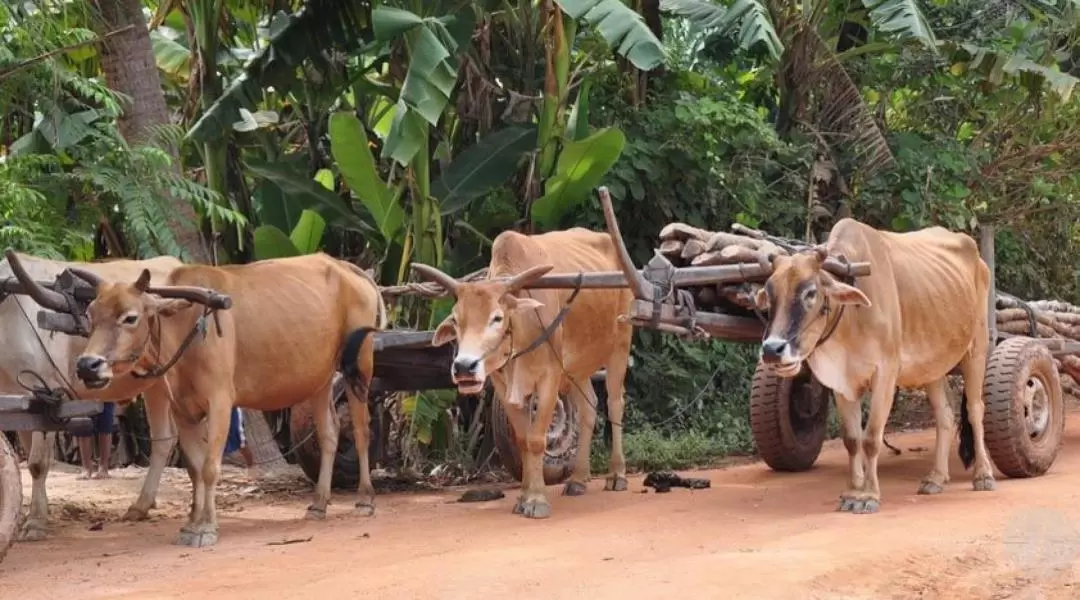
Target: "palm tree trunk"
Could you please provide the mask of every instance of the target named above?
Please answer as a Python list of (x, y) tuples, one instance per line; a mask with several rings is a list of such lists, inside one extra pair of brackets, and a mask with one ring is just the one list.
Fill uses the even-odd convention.
[[(133, 25), (131, 30), (112, 37), (102, 44), (102, 65), (108, 87), (131, 98), (118, 122), (120, 133), (129, 144), (135, 145), (148, 141), (153, 127), (169, 124), (169, 114), (153, 52), (146, 21), (143, 15), (141, 0), (94, 0), (100, 12), (102, 34)], [(186, 201), (176, 201), (175, 213), (178, 217), (169, 224), (180, 245), (188, 255), (188, 259), (202, 264), (210, 261), (198, 227), (198, 217), (193, 207)], [(176, 168), (180, 167), (176, 148), (171, 150)]]

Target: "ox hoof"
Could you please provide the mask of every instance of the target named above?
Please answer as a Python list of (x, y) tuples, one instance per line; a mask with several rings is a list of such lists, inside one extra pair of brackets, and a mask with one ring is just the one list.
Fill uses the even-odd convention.
[(311, 504), (307, 509), (305, 514), (305, 518), (309, 520), (317, 520), (321, 521), (326, 519), (326, 509), (317, 507)]
[(628, 482), (626, 478), (618, 475), (606, 478), (604, 490), (607, 491), (626, 491), (628, 488)]
[(355, 505), (355, 512), (361, 516), (370, 517), (375, 515), (375, 506), (373, 502), (363, 501), (357, 501)]
[(134, 522), (146, 520), (148, 517), (148, 510), (145, 510), (132, 506), (125, 513), (122, 518), (123, 521), (129, 521)]
[(994, 491), (996, 488), (996, 483), (992, 475), (982, 475), (974, 478), (973, 483), (973, 491)]
[(216, 544), (218, 540), (218, 534), (214, 531), (203, 531), (181, 530), (176, 542), (177, 545), (195, 548), (209, 547)]
[(944, 490), (943, 486), (936, 482), (927, 480), (921, 482), (919, 487), (917, 493), (921, 495), (934, 495), (942, 493)]
[(45, 525), (38, 521), (27, 520), (22, 526), (19, 533), (18, 540), (22, 542), (29, 542), (42, 541), (47, 538), (47, 529)]
[(570, 481), (565, 484), (563, 495), (570, 496), (580, 496), (585, 494), (587, 490), (586, 484), (581, 482)]
[(850, 512), (854, 514), (869, 514), (878, 512), (880, 507), (880, 502), (872, 498), (841, 498), (838, 510), (844, 512)]
[(539, 519), (547, 518), (551, 516), (551, 507), (548, 501), (544, 498), (530, 498), (532, 499), (519, 498), (513, 509), (513, 513), (522, 515), (528, 518)]

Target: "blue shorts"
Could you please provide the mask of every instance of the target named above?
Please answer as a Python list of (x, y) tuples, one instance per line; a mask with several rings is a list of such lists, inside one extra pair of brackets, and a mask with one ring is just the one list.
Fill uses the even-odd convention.
[(246, 439), (243, 431), (242, 422), (242, 415), (240, 407), (233, 407), (231, 414), (230, 423), (226, 443), (223, 454), (227, 454), (239, 451), (241, 448), (246, 446)]
[(111, 435), (114, 431), (115, 402), (104, 402), (102, 412), (92, 418), (92, 430), (88, 432), (84, 432), (79, 434), (75, 434), (76, 437), (92, 437), (96, 435)]

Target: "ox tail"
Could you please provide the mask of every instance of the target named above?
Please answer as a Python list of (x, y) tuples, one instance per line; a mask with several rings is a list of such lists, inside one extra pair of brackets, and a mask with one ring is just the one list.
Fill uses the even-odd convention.
[(968, 407), (966, 397), (962, 397), (960, 404), (959, 443), (958, 453), (965, 470), (971, 468), (975, 457), (975, 450), (974, 429), (969, 419)]
[(369, 334), (378, 330), (374, 327), (361, 327), (349, 333), (345, 339), (340, 358), (339, 369), (347, 383), (359, 399), (365, 398), (369, 390), (369, 381), (368, 376), (361, 372), (359, 365), (360, 354), (366, 342), (373, 341)]

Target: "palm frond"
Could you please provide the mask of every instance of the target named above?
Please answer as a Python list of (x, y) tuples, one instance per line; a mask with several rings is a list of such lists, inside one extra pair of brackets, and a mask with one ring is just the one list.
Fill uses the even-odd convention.
[(240, 107), (254, 110), (265, 89), (272, 86), (279, 92), (286, 93), (297, 82), (297, 72), (307, 61), (322, 65), (329, 63), (329, 52), (349, 53), (369, 44), (374, 38), (372, 31), (369, 0), (308, 0), (302, 8), (293, 14), (278, 13), (270, 25), (271, 35), (266, 45), (250, 59), (244, 70), (227, 88), (219, 99), (200, 117), (187, 134), (187, 140), (198, 141), (215, 139), (239, 120)]
[(762, 43), (773, 59), (779, 59), (785, 47), (779, 38), (766, 7), (757, 0), (734, 0), (729, 7), (704, 0), (661, 0), (661, 10), (670, 14), (684, 18), (693, 25), (708, 30), (714, 30), (720, 33), (731, 33), (738, 32), (738, 46), (745, 50)]

